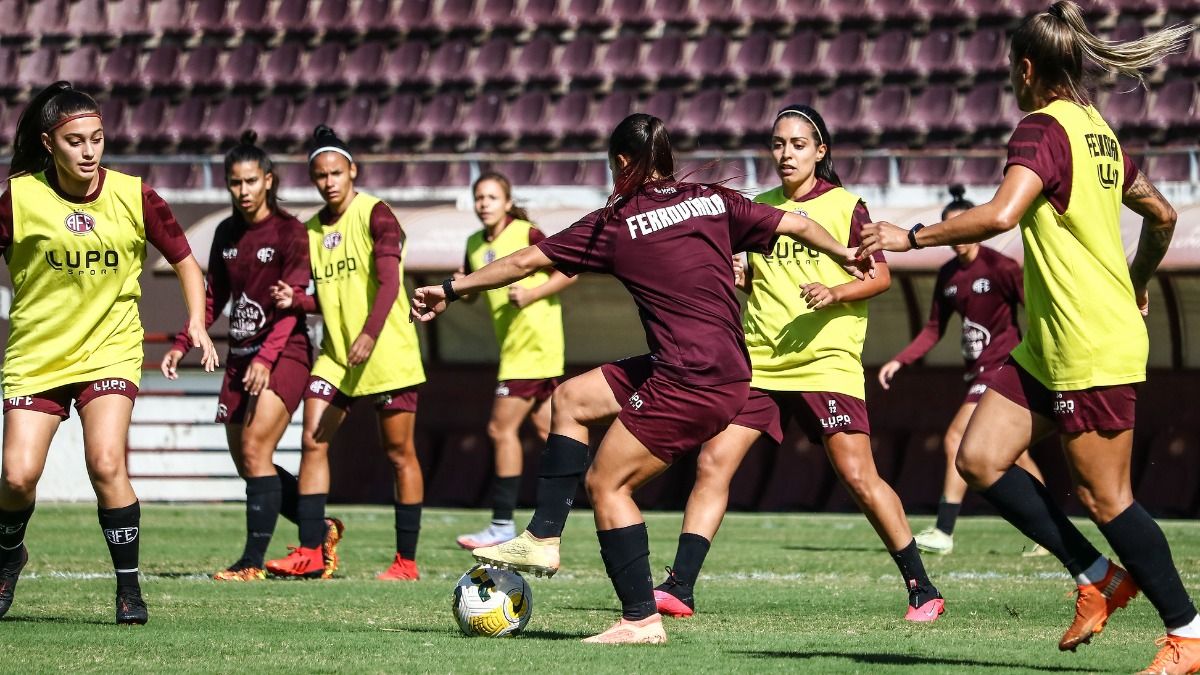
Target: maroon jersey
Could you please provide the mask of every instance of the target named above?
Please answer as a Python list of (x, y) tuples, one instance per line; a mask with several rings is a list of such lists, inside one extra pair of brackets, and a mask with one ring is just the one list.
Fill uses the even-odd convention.
[(656, 183), (643, 187), (630, 198), (621, 200), (605, 218), (607, 209), (594, 212), (563, 231), (535, 244), (566, 275), (589, 271), (612, 274), (627, 288), (637, 305), (656, 372), (688, 385), (716, 385), (749, 380), (751, 375), (740, 317), (740, 306), (734, 290), (730, 259), (734, 251), (770, 252), (774, 244), (775, 232), (784, 212), (770, 206), (757, 204), (734, 192), (693, 184)]
[[(271, 367), (284, 352), (306, 363), (310, 357), (310, 347), (305, 325), (294, 311), (277, 309), (270, 295), (270, 285), (281, 280), (293, 286), (307, 286), (310, 272), (307, 235), (304, 225), (289, 214), (274, 213), (259, 223), (246, 223), (239, 213), (218, 224), (212, 243), (206, 280), (206, 326), (211, 326), (226, 303), (231, 301), (229, 316), (230, 357), (252, 357)], [(185, 331), (177, 336), (175, 346), (185, 352), (192, 346)]]
[(894, 359), (907, 365), (925, 355), (943, 335), (950, 316), (956, 311), (962, 318), (962, 356), (969, 370), (968, 377), (972, 379), (981, 372), (995, 370), (1006, 361), (1010, 352), (1021, 341), (1017, 317), (1017, 305), (1024, 302), (1022, 272), (1017, 262), (985, 246), (981, 246), (975, 259), (964, 267), (957, 256), (943, 266), (938, 273), (929, 320), (917, 338)]

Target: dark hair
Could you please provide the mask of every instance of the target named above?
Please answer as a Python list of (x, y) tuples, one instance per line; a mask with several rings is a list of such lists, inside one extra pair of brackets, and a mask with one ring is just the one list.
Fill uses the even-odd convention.
[(234, 165), (243, 162), (256, 162), (264, 174), (264, 181), (266, 176), (272, 176), (272, 185), (267, 190), (266, 198), (268, 206), (272, 212), (280, 212), (278, 201), (279, 177), (273, 162), (265, 151), (256, 145), (257, 133), (252, 130), (247, 130), (242, 133), (238, 144), (228, 151), (224, 159), (224, 171), (227, 180)]
[(95, 100), (90, 96), (73, 88), (68, 81), (58, 81), (39, 92), (26, 106), (19, 119), (14, 139), (14, 150), (9, 170), (10, 176), (43, 172), (52, 167), (53, 159), (41, 141), (42, 134), (49, 132), (69, 116), (93, 113), (99, 115), (100, 110)]
[(956, 211), (963, 211), (976, 207), (975, 203), (964, 198), (966, 190), (964, 186), (960, 184), (954, 184), (948, 187), (952, 200), (944, 208), (941, 215), (941, 220), (946, 220), (949, 213)]
[(804, 120), (815, 130), (818, 143), (825, 145), (826, 149), (824, 157), (816, 164), (815, 175), (819, 178), (840, 187), (843, 183), (834, 168), (832, 153), (832, 137), (822, 116), (813, 108), (807, 105), (793, 104), (784, 108), (777, 114), (773, 127), (783, 118), (798, 118)]
[(674, 180), (675, 161), (667, 129), (661, 119), (645, 113), (633, 113), (621, 121), (610, 135), (608, 150), (610, 161), (615, 164), (616, 156), (625, 156), (629, 161), (614, 179), (614, 188), (609, 202), (611, 206), (621, 199), (628, 197), (657, 173), (663, 180)]
[[(505, 198), (512, 202), (512, 185), (510, 180), (502, 173), (495, 171), (485, 171), (475, 181), (472, 186), (472, 196), (475, 193), (481, 183), (485, 181), (493, 181), (498, 183), (501, 187), (505, 195)], [(507, 216), (516, 220), (530, 220), (528, 213), (525, 209), (515, 204), (515, 201), (507, 212)]]
[(342, 154), (350, 163), (354, 161), (350, 152), (349, 147), (329, 126), (323, 124), (315, 127), (309, 144), (308, 155), (308, 162), (311, 163), (317, 155), (318, 151), (329, 150)]

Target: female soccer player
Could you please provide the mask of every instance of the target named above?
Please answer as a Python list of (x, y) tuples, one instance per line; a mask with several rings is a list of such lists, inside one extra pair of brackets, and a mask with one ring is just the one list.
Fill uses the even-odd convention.
[[(425, 379), (416, 332), (407, 316), (408, 306), (401, 294), (405, 235), (391, 209), (382, 201), (355, 188), (358, 169), (346, 144), (323, 124), (315, 129), (309, 153), (310, 176), (326, 205), (306, 223), (316, 295), (306, 295), (303, 288), (280, 279), (271, 290), (280, 309), (296, 305), (310, 313), (320, 312), (324, 322), (324, 338), (304, 396), (304, 428), (298, 503), (300, 543), (286, 558), (267, 562), (268, 571), (283, 576), (328, 577), (337, 566), (336, 552), (321, 544), (327, 533), (325, 507), (329, 486), (328, 448), (334, 435), (356, 398), (370, 397), (375, 405), (384, 446), (395, 473), (395, 517), (396, 553), (391, 566), (377, 577), (383, 580), (416, 580), (420, 576), (415, 560), (423, 497), (423, 478), (413, 438), (419, 386)], [(340, 539), (341, 532), (330, 532), (331, 540)], [(328, 567), (322, 560), (322, 551), (330, 557)]]
[[(290, 506), (284, 513), (295, 521), (296, 479), (273, 463), (273, 454), (303, 394), (312, 362), (311, 347), (304, 321), (294, 312), (277, 310), (270, 292), (272, 284), (281, 279), (292, 286), (307, 286), (309, 275), (307, 232), (301, 223), (277, 205), (278, 180), (270, 157), (256, 145), (256, 132), (246, 131), (239, 144), (228, 152), (223, 165), (234, 214), (218, 225), (211, 245), (206, 282), (205, 327), (210, 326), (232, 297), (229, 325), (230, 347), (215, 420), (225, 424), (230, 451), (240, 476), (246, 481), (246, 541), (241, 559), (213, 576), (218, 581), (252, 581), (265, 579), (264, 557), (284, 502)], [(169, 380), (177, 379), (177, 366), (192, 345), (186, 332), (181, 332), (162, 362), (162, 371)]]
[[(959, 445), (968, 422), (991, 378), (1021, 339), (1016, 307), (1024, 302), (1021, 268), (1017, 262), (992, 249), (972, 243), (953, 246), (956, 256), (940, 269), (935, 285), (929, 320), (921, 332), (904, 350), (881, 368), (877, 379), (886, 391), (899, 370), (924, 356), (944, 334), (949, 317), (956, 311), (962, 316), (961, 352), (967, 367), (966, 380), (969, 385), (965, 399), (946, 432), (944, 439), (946, 466), (943, 493), (938, 507), (936, 524), (917, 534), (915, 539), (921, 551), (948, 555), (953, 549), (953, 531), (967, 487), (954, 465)], [(943, 221), (976, 205), (962, 197), (966, 191), (960, 184), (949, 188), (953, 199), (942, 212)], [(1016, 462), (1044, 485), (1044, 478), (1029, 454), (1025, 451)], [(1048, 555), (1048, 551), (1035, 544), (1024, 556)]]
[(126, 441), (143, 361), (143, 330), (138, 310), (139, 278), (149, 241), (172, 265), (179, 277), (188, 309), (188, 335), (203, 350), (203, 367), (212, 372), (218, 359), (204, 330), (204, 278), (184, 235), (166, 203), (140, 179), (103, 168), (104, 129), (96, 101), (65, 82), (56, 82), (34, 96), (18, 120), (8, 189), (0, 196), (0, 244), (13, 279), (11, 330), (4, 359), (4, 435), (0, 501), (0, 617), (10, 609), (19, 575), (29, 558), (24, 540), (51, 440), (73, 401), (83, 423), (85, 460), (98, 503), (98, 516), (117, 577), (115, 621), (120, 624), (145, 624), (148, 617), (138, 578), (140, 507), (126, 471)]
[[(473, 549), (508, 541), (515, 536), (513, 517), (522, 469), (523, 454), (519, 436), (520, 425), (529, 417), (543, 442), (549, 436), (550, 398), (564, 369), (564, 345), (560, 302), (557, 293), (573, 281), (571, 277), (550, 269), (541, 271), (507, 288), (488, 291), (486, 295), (500, 352), (499, 379), (488, 429), (495, 451), (495, 479), (493, 487), (493, 512), (491, 524), (482, 531), (458, 537), (457, 543), (464, 548)], [(481, 268), (494, 260), (541, 241), (546, 236), (530, 222), (527, 213), (513, 203), (511, 182), (501, 173), (489, 172), (478, 177), (473, 187), (475, 211), (483, 227), (468, 239), (465, 259), (459, 275)]]
[[(1185, 673), (1200, 670), (1200, 621), (1177, 572), (1163, 531), (1133, 498), (1130, 477), (1136, 383), (1144, 381), (1149, 339), (1139, 309), (1147, 309), (1147, 285), (1168, 247), (1177, 217), (1175, 211), (1125, 154), (1110, 127), (1089, 102), (1083, 79), (1085, 65), (1133, 77), (1182, 47), (1192, 27), (1167, 29), (1130, 42), (1112, 43), (1091, 35), (1076, 4), (1064, 0), (1025, 20), (1012, 37), (1010, 77), (1020, 108), (1029, 113), (1012, 134), (1005, 177), (992, 201), (934, 226), (907, 231), (885, 222), (864, 227), (862, 253), (977, 242), (1020, 224), (1025, 248), (1025, 287), (1030, 329), (983, 395), (962, 442), (956, 465), (970, 486), (980, 492), (1008, 521), (1060, 559), (1079, 585), (1075, 617), (1058, 646), (1071, 651), (1104, 628), (1112, 613), (1143, 590), (1167, 627), (1160, 650), (1145, 672)], [(1058, 431), (1080, 500), (1127, 570), (1106, 559), (1070, 521), (1041, 484), (1012, 462), (1035, 440)], [(1128, 265), (1118, 226), (1121, 203), (1144, 218), (1137, 254)]]
[(620, 122), (609, 140), (609, 157), (616, 184), (608, 205), (557, 234), (488, 265), (459, 280), (447, 279), (441, 286), (416, 289), (412, 315), (429, 322), (461, 294), (503, 287), (552, 265), (569, 276), (586, 271), (612, 274), (626, 286), (639, 308), (651, 353), (594, 369), (563, 384), (553, 395), (551, 431), (541, 466), (538, 507), (528, 529), (513, 541), (475, 551), (478, 560), (547, 575), (557, 571), (559, 535), (588, 458), (588, 423), (613, 421), (587, 473), (586, 485), (594, 508), (602, 557), (623, 608), (623, 616), (612, 628), (584, 642), (607, 643), (663, 642), (667, 639), (655, 606), (649, 566), (647, 531), (631, 492), (666, 469), (670, 463), (723, 429), (747, 400), (750, 368), (738, 322), (739, 310), (728, 265), (733, 250), (768, 252), (779, 234), (788, 235), (843, 262), (849, 250), (809, 218), (755, 204), (728, 188), (675, 181), (671, 145), (661, 119), (637, 113)]
[[(726, 512), (729, 483), (749, 448), (764, 433), (779, 443), (789, 419), (794, 417), (813, 443), (823, 442), (834, 469), (876, 531), (898, 567), (908, 598), (907, 621), (933, 622), (944, 610), (944, 601), (926, 573), (898, 495), (877, 473), (871, 445), (861, 354), (867, 327), (867, 300), (887, 290), (891, 279), (882, 256), (876, 259), (877, 276), (860, 280), (845, 271), (838, 261), (791, 242), (780, 242), (770, 252), (749, 254), (749, 268), (738, 281), (750, 296), (742, 323), (750, 356), (752, 379), (748, 403), (725, 430), (703, 446), (699, 460), (697, 479), (687, 506), (674, 565), (655, 593), (659, 613), (689, 617), (695, 612), (693, 591), (703, 560)], [(837, 240), (851, 247), (859, 244), (859, 229), (871, 220), (862, 199), (843, 188), (833, 165), (831, 135), (821, 115), (808, 105), (793, 105), (782, 110), (775, 119), (770, 144), (781, 184), (754, 200), (784, 211), (803, 213), (816, 220)]]

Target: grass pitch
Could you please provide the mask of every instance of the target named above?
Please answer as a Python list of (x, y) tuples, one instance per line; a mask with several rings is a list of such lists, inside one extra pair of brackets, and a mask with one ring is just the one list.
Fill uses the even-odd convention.
[[(269, 581), (249, 584), (215, 583), (208, 576), (240, 554), (244, 517), (241, 505), (143, 506), (142, 570), (151, 623), (144, 627), (113, 626), (113, 579), (92, 506), (40, 504), (27, 541), (32, 553), (11, 611), (0, 623), (0, 670), (7, 672), (101, 671), (146, 672), (762, 672), (1134, 672), (1150, 662), (1161, 627), (1154, 609), (1141, 597), (1116, 616), (1106, 632), (1076, 654), (1057, 652), (1056, 641), (1072, 616), (1072, 585), (1053, 558), (1022, 559), (1023, 537), (1001, 520), (969, 518), (960, 521), (953, 555), (927, 558), (927, 567), (947, 599), (947, 613), (933, 625), (910, 625), (901, 620), (906, 600), (897, 572), (865, 519), (857, 515), (736, 514), (728, 517), (701, 577), (695, 618), (667, 621), (670, 642), (663, 646), (584, 646), (577, 640), (606, 628), (619, 615), (619, 606), (602, 568), (590, 512), (575, 512), (564, 538), (563, 570), (552, 580), (532, 579), (534, 616), (525, 635), (512, 639), (462, 638), (449, 611), (453, 583), (473, 561), (454, 545), (454, 536), (485, 524), (487, 513), (427, 509), (419, 552), (422, 581), (388, 584), (373, 579), (391, 560), (393, 538), (390, 508), (332, 507), (348, 524), (339, 578), (329, 581)], [(1200, 525), (1189, 522), (1163, 523), (1186, 583), (1194, 589), (1200, 564)], [(655, 580), (673, 559), (680, 514), (649, 514)], [(281, 555), (296, 538), (294, 526), (281, 519), (270, 555)], [(1099, 544), (1101, 537), (1089, 523), (1085, 530)]]

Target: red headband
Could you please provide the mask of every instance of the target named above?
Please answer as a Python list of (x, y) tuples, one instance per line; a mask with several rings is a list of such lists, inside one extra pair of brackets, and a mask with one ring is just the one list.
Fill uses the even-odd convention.
[(75, 120), (90, 117), (102, 118), (99, 112), (86, 112), (68, 116), (62, 119), (47, 130), (46, 133), (52, 132), (70, 122)]

